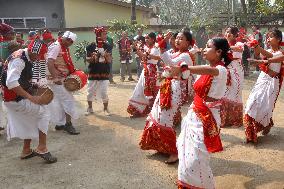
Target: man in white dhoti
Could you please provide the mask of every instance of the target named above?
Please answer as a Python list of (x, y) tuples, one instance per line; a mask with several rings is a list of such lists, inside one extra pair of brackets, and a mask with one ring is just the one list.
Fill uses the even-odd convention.
[(74, 72), (74, 67), (70, 53), (69, 48), (77, 38), (76, 34), (69, 31), (66, 31), (57, 41), (51, 44), (48, 48), (48, 52), (46, 57), (48, 64), (48, 71), (51, 73), (47, 73), (47, 78), (50, 84), (50, 87), (54, 93), (54, 98), (52, 102), (49, 106), (49, 110), (53, 113), (52, 119), (50, 121), (55, 124), (56, 124), (55, 129), (58, 130), (64, 130), (72, 135), (76, 135), (80, 134), (74, 127), (70, 119), (78, 119), (79, 117), (77, 111), (76, 112), (75, 100), (72, 93), (66, 90), (63, 84), (64, 79), (71, 73)]
[[(32, 63), (39, 59), (41, 55), (46, 53), (47, 49), (45, 45), (39, 40), (30, 42), (28, 49), (21, 49), (13, 53), (8, 59), (8, 64), (4, 65), (2, 77), (3, 93), (3, 103), (7, 112), (8, 123), (7, 128), (8, 141), (12, 138), (19, 138), (24, 140), (24, 144), (22, 152), (21, 159), (27, 159), (36, 156), (43, 158), (48, 163), (55, 163), (58, 159), (51, 155), (46, 146), (46, 137), (48, 129), (49, 119), (49, 115), (47, 111), (47, 107), (41, 104), (41, 96), (31, 96), (33, 87), (31, 83), (32, 75)], [(39, 139), (38, 147), (34, 150), (31, 149), (31, 143), (32, 139)]]

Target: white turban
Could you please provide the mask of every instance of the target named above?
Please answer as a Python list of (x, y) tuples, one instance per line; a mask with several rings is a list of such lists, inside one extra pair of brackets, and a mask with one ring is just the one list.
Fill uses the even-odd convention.
[(75, 33), (68, 31), (66, 31), (63, 35), (63, 36), (61, 37), (70, 39), (74, 42), (75, 42), (77, 38), (77, 35)]

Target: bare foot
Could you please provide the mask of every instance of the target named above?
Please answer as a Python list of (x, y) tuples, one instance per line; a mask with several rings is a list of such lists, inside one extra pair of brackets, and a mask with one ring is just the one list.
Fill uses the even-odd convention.
[(169, 156), (171, 157), (167, 158), (169, 159), (164, 162), (167, 164), (172, 164), (177, 162), (178, 160), (178, 155), (177, 154), (173, 154)]
[(44, 153), (48, 152), (48, 149), (47, 148), (43, 148), (37, 147), (38, 148), (34, 151), (40, 153)]

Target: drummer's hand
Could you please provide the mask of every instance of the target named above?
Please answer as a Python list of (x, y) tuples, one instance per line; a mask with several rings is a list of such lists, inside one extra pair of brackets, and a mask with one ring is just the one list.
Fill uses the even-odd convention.
[[(54, 70), (54, 73), (52, 74), (52, 78), (55, 78), (61, 79), (65, 77), (65, 75), (61, 72), (57, 70)], [(57, 79), (53, 79), (55, 80)]]
[(57, 85), (62, 85), (62, 81), (54, 81), (53, 83)]
[(58, 77), (54, 79), (53, 78), (53, 83), (57, 85), (62, 85), (62, 78), (64, 77)]
[(41, 98), (40, 96), (31, 96), (29, 99), (32, 103), (40, 105), (43, 103), (40, 102)]

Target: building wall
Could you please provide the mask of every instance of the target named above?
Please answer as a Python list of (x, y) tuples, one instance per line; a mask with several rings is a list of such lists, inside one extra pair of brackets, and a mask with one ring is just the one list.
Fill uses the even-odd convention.
[[(48, 28), (57, 28), (64, 27), (64, 7), (63, 0), (0, 0), (0, 18), (10, 17), (14, 18), (15, 17), (46, 17), (46, 24)], [(59, 16), (56, 18), (52, 18), (52, 13), (55, 13)]]
[[(92, 27), (96, 25), (107, 25), (107, 20), (118, 19), (130, 19), (131, 13), (131, 9), (126, 7), (104, 3), (93, 0), (64, 0), (65, 14), (65, 20), (67, 28), (82, 27)], [(137, 10), (137, 23), (149, 24), (149, 19), (147, 13), (143, 11)]]

